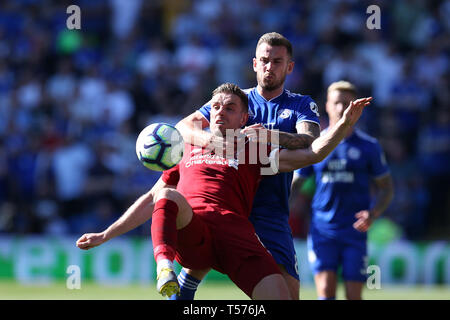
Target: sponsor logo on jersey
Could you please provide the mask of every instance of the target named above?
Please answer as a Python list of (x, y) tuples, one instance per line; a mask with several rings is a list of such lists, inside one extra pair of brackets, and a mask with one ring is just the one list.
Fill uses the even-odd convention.
[(354, 181), (354, 172), (340, 171), (338, 172), (325, 172), (322, 174), (321, 181), (323, 183), (335, 183), (339, 182), (344, 183), (353, 183)]
[[(209, 154), (197, 154), (193, 155), (192, 152), (195, 150), (192, 150), (190, 159), (185, 163), (185, 167), (187, 168), (191, 167), (195, 165), (204, 165), (202, 164), (211, 165), (220, 165), (232, 167), (237, 170), (238, 170), (239, 160), (237, 159), (227, 159), (223, 157), (217, 155)], [(201, 148), (200, 151), (201, 153)]]

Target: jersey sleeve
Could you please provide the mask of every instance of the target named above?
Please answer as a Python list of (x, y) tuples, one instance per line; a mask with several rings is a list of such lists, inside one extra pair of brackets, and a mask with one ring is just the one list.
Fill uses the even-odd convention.
[(179, 167), (178, 163), (176, 166), (168, 170), (165, 170), (162, 175), (161, 177), (164, 183), (165, 183), (168, 185), (177, 185), (180, 178)]
[(370, 166), (370, 171), (371, 175), (375, 178), (382, 176), (386, 174), (390, 171), (387, 163), (385, 155), (379, 143), (378, 142), (374, 144), (373, 152), (371, 154), (369, 166)]
[(208, 103), (204, 105), (199, 109), (198, 110), (206, 119), (209, 123), (210, 119), (210, 113), (211, 107), (209, 103)]
[(296, 125), (301, 122), (303, 121), (307, 121), (316, 123), (320, 126), (318, 107), (314, 100), (311, 97), (307, 96), (302, 96), (302, 100), (299, 105), (295, 113), (296, 113)]

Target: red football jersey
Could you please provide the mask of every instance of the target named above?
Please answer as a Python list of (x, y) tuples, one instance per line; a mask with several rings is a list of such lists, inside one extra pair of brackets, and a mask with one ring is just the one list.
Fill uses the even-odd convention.
[[(258, 145), (248, 143), (236, 159), (227, 159), (202, 148), (188, 144), (186, 144), (183, 158), (178, 165), (171, 169), (164, 171), (162, 178), (165, 183), (172, 185), (177, 185), (177, 189), (187, 200), (193, 210), (197, 212), (213, 210), (222, 214), (233, 213), (246, 217), (250, 214), (255, 194), (261, 178), (261, 170), (262, 164), (260, 160)], [(269, 145), (266, 151), (267, 159), (270, 151)]]

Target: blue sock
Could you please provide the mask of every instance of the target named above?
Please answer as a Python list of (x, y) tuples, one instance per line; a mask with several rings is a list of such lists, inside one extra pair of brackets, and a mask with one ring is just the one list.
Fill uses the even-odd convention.
[(186, 273), (184, 269), (182, 269), (177, 278), (180, 286), (180, 294), (178, 295), (175, 294), (170, 297), (169, 300), (194, 300), (195, 293), (199, 284), (200, 284), (201, 280), (199, 280), (193, 277)]
[(327, 297), (329, 298), (325, 297), (318, 297), (318, 300), (336, 300), (336, 297)]

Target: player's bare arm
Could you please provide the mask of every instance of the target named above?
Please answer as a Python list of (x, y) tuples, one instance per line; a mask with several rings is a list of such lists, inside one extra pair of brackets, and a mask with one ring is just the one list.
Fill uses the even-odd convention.
[(209, 127), (209, 121), (198, 111), (194, 112), (177, 123), (175, 127), (179, 130), (185, 142), (202, 147), (207, 146), (213, 138), (213, 134), (202, 129)]
[(154, 197), (158, 191), (164, 188), (176, 188), (176, 186), (167, 185), (160, 178), (151, 190), (141, 196), (129, 207), (123, 215), (104, 231), (97, 233), (88, 233), (83, 235), (77, 240), (76, 244), (80, 249), (87, 250), (97, 246), (113, 238), (121, 235), (141, 225), (150, 219), (152, 215), (154, 204)]
[(361, 232), (366, 232), (369, 228), (375, 219), (379, 217), (388, 207), (392, 200), (394, 195), (394, 189), (392, 177), (390, 174), (387, 174), (374, 180), (376, 192), (375, 198), (376, 200), (374, 205), (371, 210), (365, 210), (358, 212), (355, 216), (358, 220), (353, 224), (354, 228)]
[(320, 127), (317, 123), (306, 121), (301, 121), (296, 127), (298, 133), (291, 133), (280, 131), (279, 134), (279, 145), (284, 148), (292, 150), (297, 149), (305, 149), (309, 147), (315, 139), (320, 136)]
[(293, 150), (284, 149), (279, 152), (279, 172), (285, 172), (292, 171), (321, 161), (332, 151), (347, 134), (349, 129), (353, 127), (361, 115), (364, 107), (370, 104), (372, 97), (367, 98), (362, 98), (351, 102), (349, 106), (345, 111), (342, 117), (327, 133), (313, 141), (310, 148)]
[[(278, 131), (266, 130), (262, 124), (256, 124), (243, 128), (241, 132), (251, 138), (257, 139), (261, 143), (272, 143), (291, 150), (308, 148), (315, 139), (320, 136), (320, 128), (318, 124), (306, 121), (303, 121), (297, 125), (297, 129), (298, 133), (290, 133), (282, 131)], [(264, 133), (275, 132), (275, 135), (266, 134)]]
[[(195, 111), (195, 112), (181, 120), (181, 121), (177, 123), (176, 127), (180, 132), (183, 137), (184, 141), (193, 145), (204, 147), (211, 150), (216, 150), (217, 153), (227, 149), (229, 142), (226, 138), (212, 133), (204, 130), (203, 129), (210, 126), (209, 122), (199, 111)], [(237, 137), (233, 137), (234, 147), (238, 142), (239, 137), (235, 136)]]
[(292, 205), (296, 196), (300, 191), (306, 179), (300, 176), (296, 176), (298, 177), (294, 177), (291, 184), (291, 191), (289, 199), (289, 202), (290, 206)]

